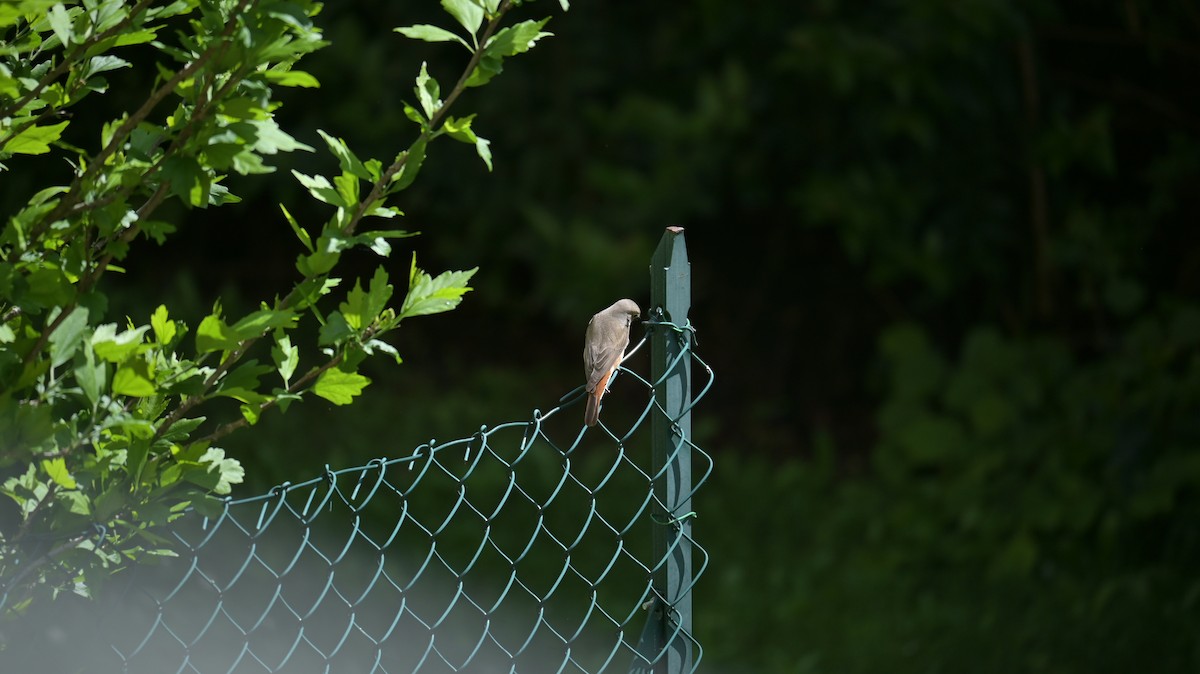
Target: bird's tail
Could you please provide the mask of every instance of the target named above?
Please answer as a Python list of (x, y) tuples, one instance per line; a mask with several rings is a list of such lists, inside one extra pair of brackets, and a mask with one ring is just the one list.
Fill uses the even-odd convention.
[(598, 422), (599, 403), (599, 395), (589, 392), (587, 396), (584, 421), (589, 428), (593, 426)]

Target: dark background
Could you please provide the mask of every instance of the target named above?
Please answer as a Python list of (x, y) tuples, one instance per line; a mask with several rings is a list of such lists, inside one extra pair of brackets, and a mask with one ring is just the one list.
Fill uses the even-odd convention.
[[(386, 263), (394, 279), (406, 278), (411, 247), (427, 270), (481, 268), (463, 305), (451, 314), (408, 322), (393, 340), (406, 362), (368, 365), (372, 384), (358, 403), (343, 410), (316, 398), (227, 441), (249, 470), (243, 493), (404, 452), (431, 438), (451, 439), (549, 407), (582, 381), (581, 340), (589, 315), (626, 295), (647, 306), (649, 257), (666, 225), (685, 226), (694, 277), (692, 322), (718, 383), (694, 414), (697, 442), (715, 457), (716, 471), (697, 497), (697, 535), (713, 559), (695, 594), (697, 631), (713, 669), (752, 672), (1192, 672), (1200, 668), (1200, 349), (1200, 86), (1200, 3), (1168, 0), (1119, 2), (960, 0), (645, 3), (578, 0), (566, 15), (544, 0), (517, 12), (527, 19), (554, 13), (549, 37), (483, 89), (467, 91), (454, 114), (479, 113), (474, 128), (492, 141), (496, 169), (490, 175), (469, 146), (440, 140), (400, 206), (419, 238), (402, 241)], [(173, 214), (182, 231), (162, 247), (140, 241), (113, 286), (113, 312), (144, 318), (161, 302), (194, 325), (218, 296), (232, 316), (289, 287), (300, 248), (277, 209), (279, 202), (312, 227), (329, 215), (283, 171), (229, 182), (241, 205)], [(466, 55), (458, 46), (415, 44), (390, 31), (393, 26), (451, 22), (436, 6), (362, 0), (329, 3), (318, 19), (332, 45), (303, 61), (323, 86), (285, 92), (280, 123), (302, 141), (323, 148), (315, 128), (346, 139), (361, 156), (388, 160), (415, 135), (401, 108), (422, 59), (448, 91)], [(279, 158), (279, 167), (331, 174), (337, 163), (320, 152)], [(351, 257), (346, 276), (367, 275), (378, 260), (365, 252)], [(95, 110), (123, 104), (116, 92)]]

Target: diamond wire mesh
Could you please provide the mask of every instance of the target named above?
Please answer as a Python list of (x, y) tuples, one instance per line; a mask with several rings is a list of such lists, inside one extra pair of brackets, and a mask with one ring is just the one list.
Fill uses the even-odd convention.
[[(624, 367), (609, 395), (601, 424), (585, 434), (575, 415), (559, 414), (582, 399), (577, 389), (546, 414), (535, 411), (530, 421), (501, 424), (452, 442), (423, 444), (406, 456), (377, 460), (296, 484), (282, 484), (261, 496), (228, 502), (218, 518), (186, 517), (171, 531), (181, 557), (162, 564), (139, 565), (99, 605), (94, 624), (103, 652), (89, 653), (87, 671), (162, 672), (580, 672), (645, 671), (662, 659), (639, 639), (651, 605), (666, 600), (652, 582), (670, 554), (652, 549), (653, 527), (673, 526), (686, 513), (669, 513), (663, 508), (661, 484), (675, 454), (690, 451), (696, 470), (693, 492), (712, 471), (712, 458), (688, 438), (678, 438), (658, 475), (650, 472), (649, 419), (665, 412), (654, 400), (654, 384)], [(696, 401), (712, 386), (712, 372), (691, 349), (690, 333), (677, 329), (687, 356), (707, 375)], [(669, 639), (685, 639), (699, 664), (701, 646), (677, 624), (666, 627)], [(687, 536), (677, 544), (693, 546), (697, 579), (707, 563), (707, 553)], [(637, 387), (647, 394), (644, 406), (633, 404)]]

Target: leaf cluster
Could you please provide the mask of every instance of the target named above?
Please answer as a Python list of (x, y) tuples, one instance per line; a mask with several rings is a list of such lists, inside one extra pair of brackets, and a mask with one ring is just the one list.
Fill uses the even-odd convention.
[[(222, 437), (257, 423), (263, 414), (315, 396), (340, 406), (353, 402), (371, 382), (358, 368), (371, 355), (402, 359), (385, 337), (409, 318), (451, 311), (461, 302), (475, 269), (431, 275), (417, 267), (415, 257), (401, 298), (383, 267), (345, 292), (337, 272), (344, 252), (362, 247), (386, 258), (394, 242), (416, 234), (400, 228), (370, 228), (366, 223), (402, 217), (392, 200), (416, 179), (430, 143), (442, 134), (473, 145), (491, 169), (489, 147), (471, 128), (474, 116), (455, 119), (446, 113), (465, 87), (482, 85), (499, 72), (501, 60), (532, 47), (545, 20), (499, 29), (513, 2), (445, 2), (448, 13), (469, 31), (466, 71), (444, 100), (423, 66), (416, 80), (415, 138), (390, 163), (358, 157), (339, 137), (319, 131), (341, 172), (331, 176), (293, 174), (313, 198), (335, 208), (323, 224), (302, 222), (281, 206), (283, 219), (300, 243), (295, 284), (244, 315), (227, 316), (219, 299), (199, 322), (189, 326), (161, 305), (148, 316), (109, 320), (101, 278), (122, 265), (135, 238), (163, 242), (176, 228), (153, 217), (164, 202), (175, 201), (189, 208), (211, 208), (239, 202), (223, 183), (229, 174), (271, 173), (270, 157), (280, 152), (314, 151), (285, 132), (275, 120), (277, 87), (319, 87), (318, 79), (295, 67), (304, 56), (327, 45), (315, 21), (322, 4), (306, 0), (17, 1), (0, 6), (0, 170), (17, 170), (30, 155), (59, 155), (73, 167), (68, 184), (41, 187), (17, 212), (5, 216), (0, 245), (0, 491), (13, 514), (0, 529), (0, 607), (20, 607), (41, 587), (89, 594), (94, 585), (129, 561), (174, 554), (160, 528), (191, 509), (211, 510), (245, 477), (241, 463), (218, 446)], [(94, 129), (72, 130), (95, 139), (93, 147), (77, 147), (63, 140), (74, 106), (109, 89), (104, 74), (130, 66), (134, 54), (154, 54), (157, 76), (139, 105)], [(308, 320), (316, 323), (316, 344), (301, 343), (296, 329)]]

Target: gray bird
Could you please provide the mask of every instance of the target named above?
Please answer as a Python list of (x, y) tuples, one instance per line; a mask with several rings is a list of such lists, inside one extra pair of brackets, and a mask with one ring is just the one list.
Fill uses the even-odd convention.
[(586, 329), (584, 353), (587, 399), (584, 419), (587, 426), (594, 426), (598, 419), (600, 403), (612, 376), (621, 362), (629, 342), (629, 330), (633, 319), (640, 317), (640, 310), (637, 304), (629, 299), (621, 299), (592, 317)]

